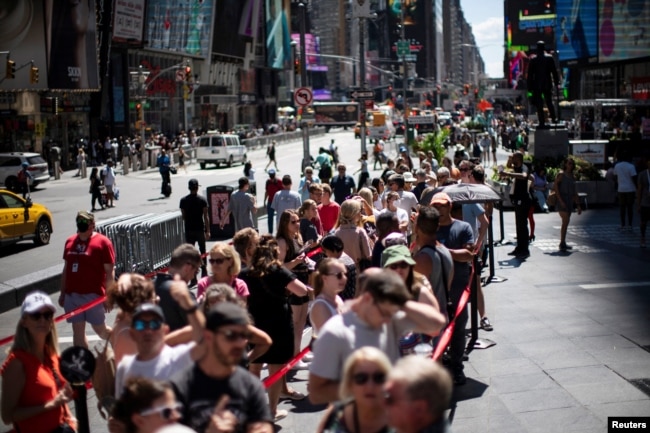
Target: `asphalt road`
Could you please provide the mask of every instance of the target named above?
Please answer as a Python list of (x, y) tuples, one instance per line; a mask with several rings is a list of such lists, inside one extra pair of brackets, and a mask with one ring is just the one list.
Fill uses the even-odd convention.
[[(91, 209), (88, 179), (74, 178), (75, 170), (63, 174), (60, 180), (50, 180), (32, 193), (33, 201), (47, 206), (53, 215), (53, 234), (49, 245), (37, 247), (30, 241), (0, 249), (0, 283), (24, 276), (36, 271), (63, 265), (62, 254), (65, 241), (75, 230), (75, 216), (78, 211)], [(216, 168), (212, 165), (201, 171), (198, 164), (192, 162), (187, 172), (181, 171), (172, 177), (173, 192), (170, 198), (165, 198), (160, 195), (160, 176), (156, 170), (150, 169), (146, 171), (132, 172), (125, 176), (121, 175), (121, 165), (118, 169), (117, 183), (120, 189), (120, 199), (114, 208), (96, 212), (98, 220), (125, 214), (156, 213), (178, 210), (179, 199), (188, 193), (187, 181), (194, 177), (200, 180), (202, 195), (208, 186), (227, 184), (236, 184), (238, 178), (243, 176), (243, 165), (236, 165), (230, 168)], [(335, 139), (338, 146), (341, 160), (349, 166), (349, 173), (357, 169), (360, 150), (360, 141), (354, 138), (352, 130), (334, 130), (327, 134), (310, 138), (310, 154), (315, 157), (320, 146), (327, 147), (331, 139)], [(279, 176), (290, 173), (297, 189), (302, 159), (302, 140), (278, 144), (276, 157), (280, 171)], [(268, 177), (264, 171), (267, 161), (265, 149), (257, 149), (248, 152), (248, 156), (256, 171), (258, 201), (261, 207), (264, 197), (263, 183)]]

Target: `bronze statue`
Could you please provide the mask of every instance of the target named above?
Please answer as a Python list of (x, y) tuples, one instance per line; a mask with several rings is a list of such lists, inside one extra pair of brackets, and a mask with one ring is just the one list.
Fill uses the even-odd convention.
[(536, 107), (539, 123), (539, 128), (545, 128), (544, 102), (546, 104), (552, 121), (556, 122), (556, 113), (553, 101), (553, 89), (559, 85), (559, 78), (556, 66), (555, 61), (551, 55), (545, 52), (545, 45), (543, 41), (538, 41), (537, 46), (536, 55), (531, 58), (528, 69), (527, 84), (528, 88), (532, 93), (532, 102)]

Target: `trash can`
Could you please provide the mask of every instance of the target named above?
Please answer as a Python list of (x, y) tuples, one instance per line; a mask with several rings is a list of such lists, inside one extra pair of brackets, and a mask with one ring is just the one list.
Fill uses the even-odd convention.
[(210, 225), (211, 240), (220, 240), (232, 238), (235, 232), (234, 227), (234, 222), (231, 216), (222, 230), (220, 227), (221, 220), (226, 216), (229, 200), (231, 195), (235, 189), (231, 186), (223, 185), (209, 186), (206, 191), (209, 209)]

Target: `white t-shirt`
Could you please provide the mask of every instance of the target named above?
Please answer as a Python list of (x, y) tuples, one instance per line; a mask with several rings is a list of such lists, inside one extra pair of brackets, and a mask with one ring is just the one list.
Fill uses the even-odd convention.
[(190, 366), (193, 362), (190, 352), (195, 343), (177, 345), (173, 347), (166, 345), (158, 356), (148, 361), (138, 361), (135, 355), (130, 355), (124, 356), (117, 367), (116, 376), (116, 398), (120, 397), (125, 383), (128, 378), (135, 377), (142, 377), (159, 380), (168, 380), (173, 374)]
[(623, 161), (619, 161), (614, 167), (614, 174), (616, 175), (618, 184), (618, 192), (624, 193), (629, 192), (636, 192), (636, 186), (632, 178), (637, 175), (634, 165), (629, 162)]
[(110, 186), (114, 185), (115, 181), (115, 173), (112, 167), (110, 167), (106, 166), (102, 171), (102, 175), (104, 176), (104, 185)]

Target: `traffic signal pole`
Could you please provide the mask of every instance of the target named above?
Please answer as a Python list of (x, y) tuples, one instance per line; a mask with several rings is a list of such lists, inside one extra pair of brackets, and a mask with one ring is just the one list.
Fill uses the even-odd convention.
[[(302, 1), (298, 4), (300, 12), (300, 73), (301, 81), (300, 85), (303, 87), (307, 87), (306, 54), (305, 38), (306, 28), (306, 5)], [(301, 127), (303, 142), (303, 157), (302, 168), (303, 170), (311, 164), (309, 134), (309, 126), (307, 122), (302, 121)], [(303, 119), (305, 113), (303, 110)]]
[[(367, 87), (366, 79), (365, 50), (365, 18), (360, 16), (359, 17), (359, 53), (360, 63), (359, 67), (360, 79), (359, 78), (360, 88), (365, 90)], [(359, 110), (361, 110), (360, 137), (361, 155), (367, 152), (366, 143), (366, 115), (365, 100), (360, 102)]]

